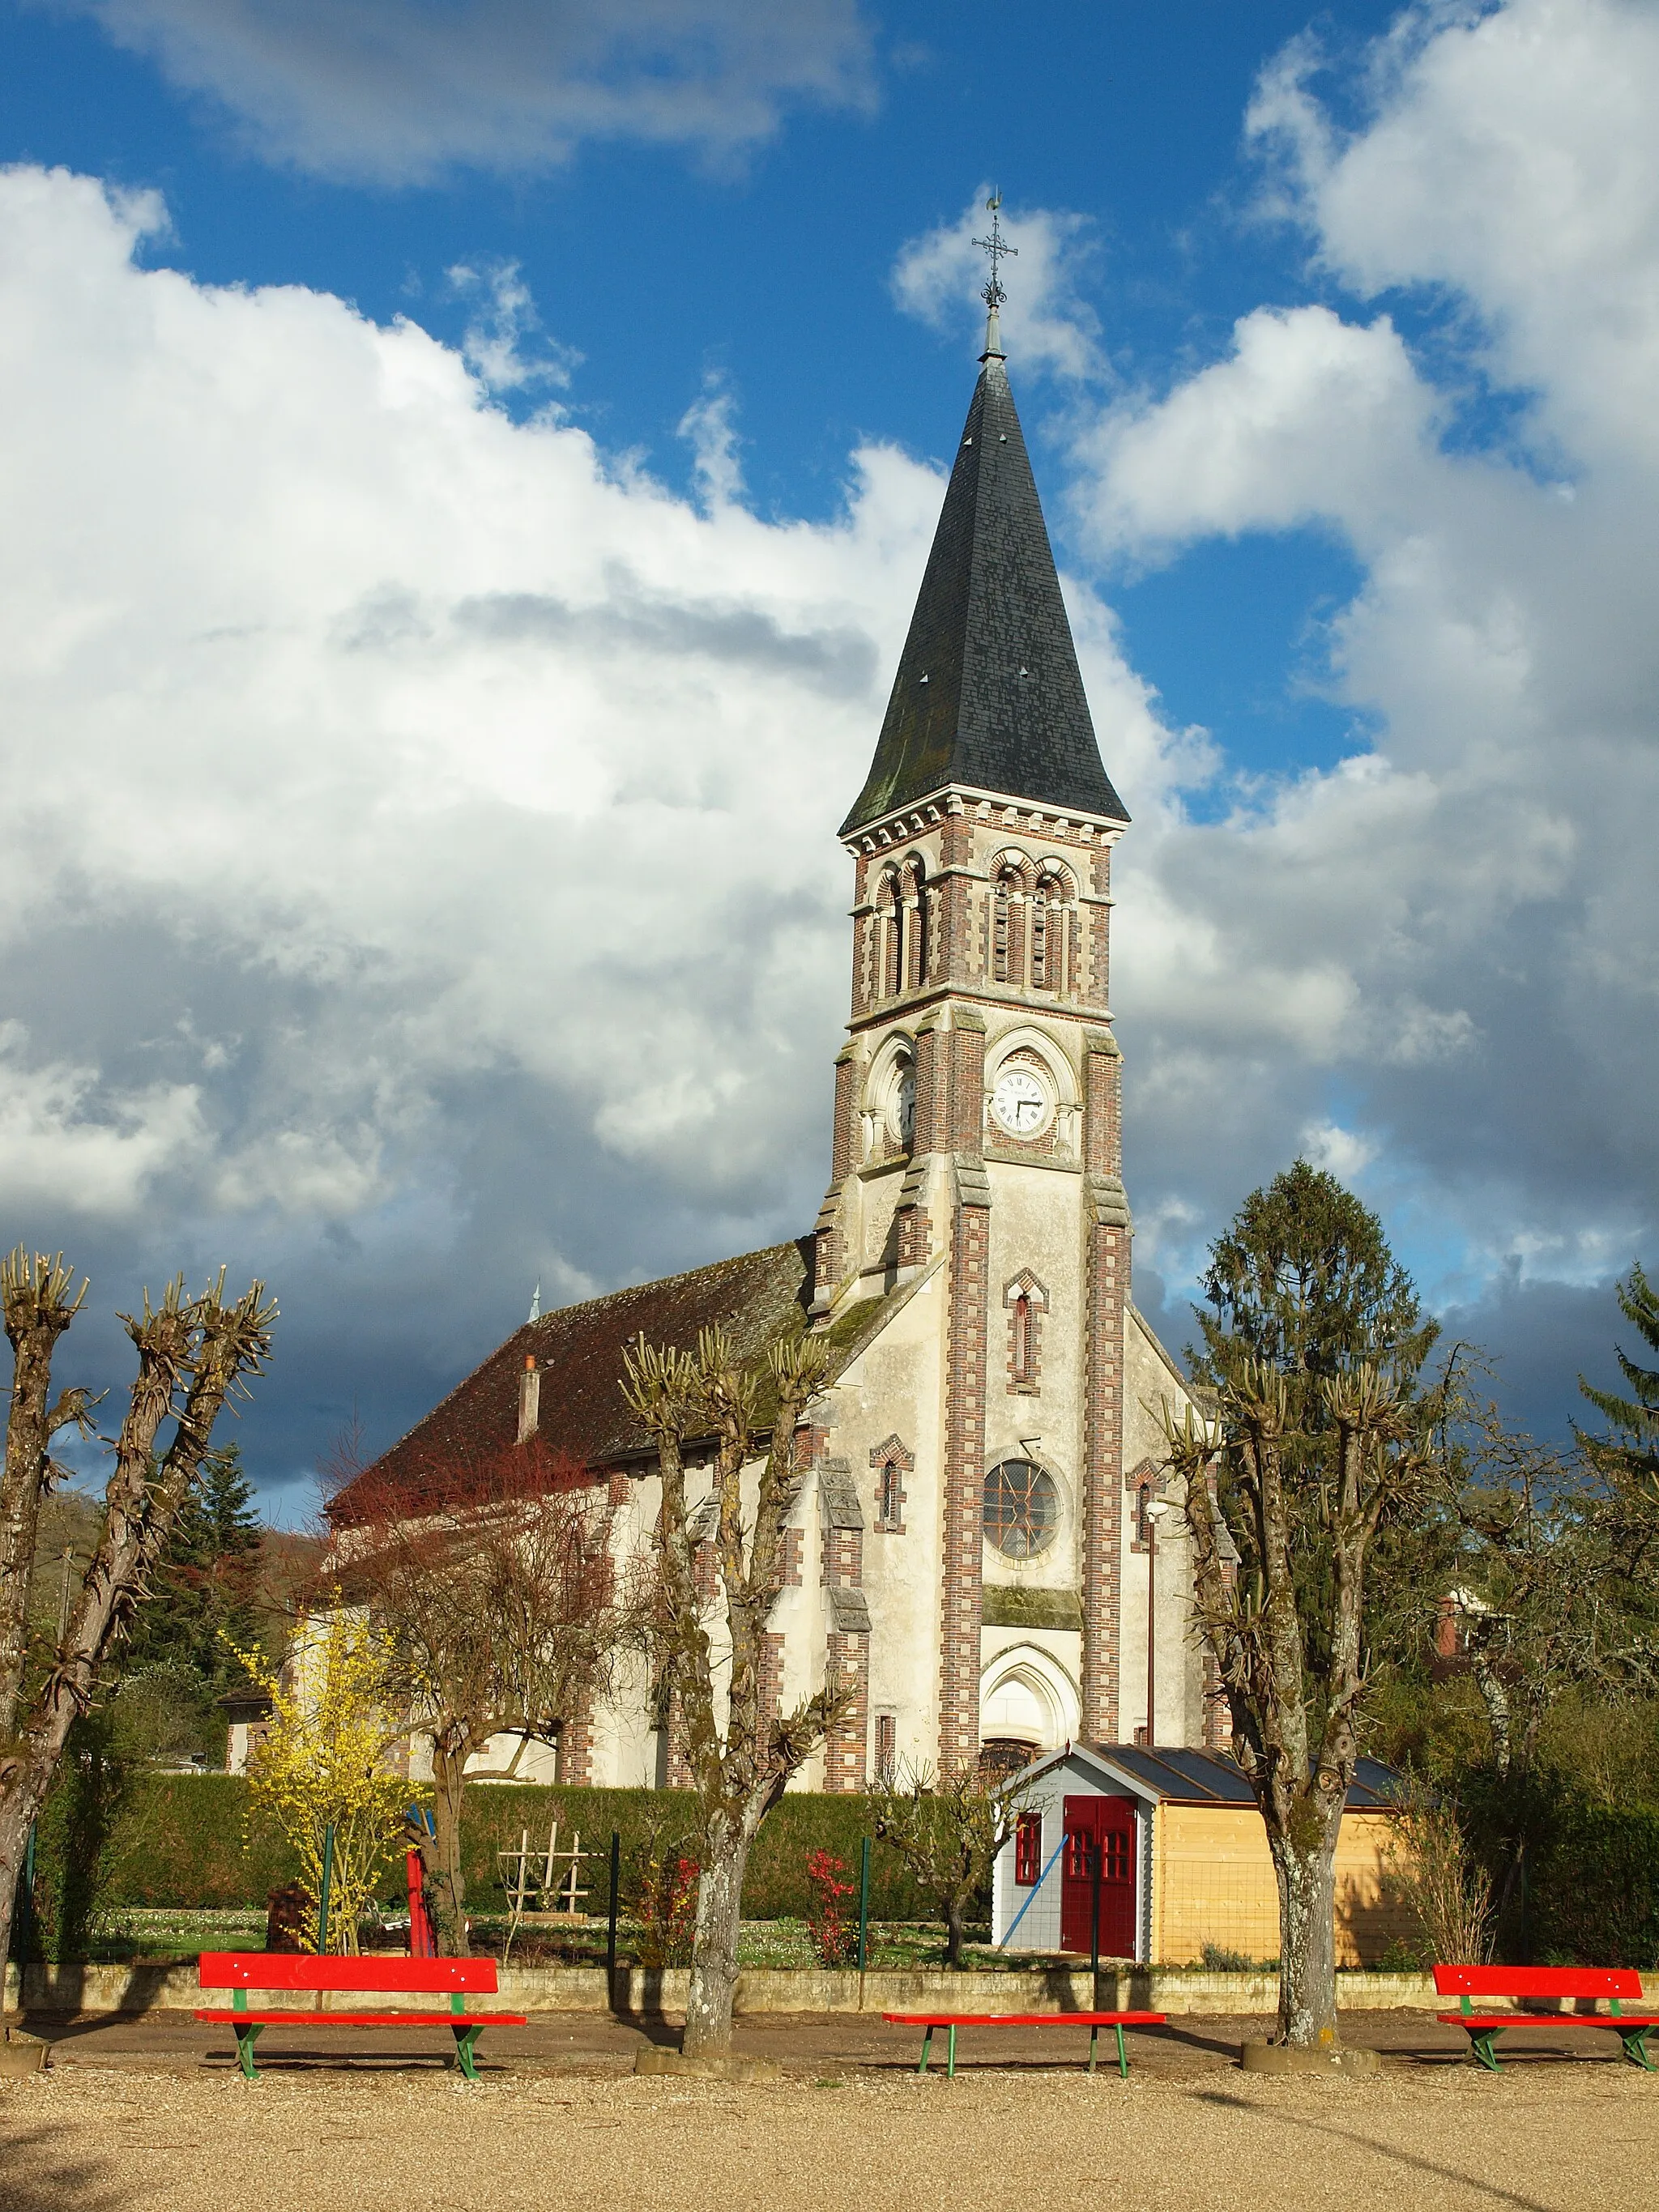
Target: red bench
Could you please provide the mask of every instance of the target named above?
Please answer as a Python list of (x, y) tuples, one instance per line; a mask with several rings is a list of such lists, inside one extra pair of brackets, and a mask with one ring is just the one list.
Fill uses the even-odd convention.
[(1149, 2011), (1122, 2011), (1009, 2015), (883, 2013), (884, 2021), (925, 2027), (918, 2074), (927, 2072), (933, 2029), (942, 2027), (948, 2031), (947, 2076), (954, 2076), (957, 2027), (966, 2026), (990, 2027), (1048, 2027), (1089, 2025), (1091, 2031), (1086, 2071), (1095, 2071), (1099, 2028), (1109, 2026), (1115, 2030), (1117, 2060), (1121, 2075), (1127, 2079), (1128, 2069), (1124, 2027), (1165, 2024), (1166, 2015)]
[[(1620, 2034), (1626, 2059), (1649, 2070), (1656, 2070), (1644, 2046), (1647, 2034), (1659, 2024), (1659, 2014), (1650, 2011), (1623, 2012), (1626, 2001), (1644, 2003), (1640, 1975), (1632, 1969), (1512, 1967), (1437, 1964), (1433, 1970), (1437, 1993), (1460, 1997), (1460, 2011), (1437, 2015), (1443, 2023), (1462, 2027), (1468, 2033), (1472, 2055), (1492, 2071), (1500, 2070), (1495, 2046), (1498, 2034), (1525, 2029), (1557, 2030), (1566, 2026), (1608, 2029)], [(1475, 2012), (1471, 2000), (1499, 1996), (1510, 1998), (1517, 2008), (1531, 2002), (1559, 2005), (1563, 2000), (1608, 2002), (1607, 2014), (1523, 2011)]]
[[(306, 1954), (205, 1953), (198, 1959), (198, 1979), (203, 1990), (228, 1989), (234, 1992), (230, 2008), (198, 2008), (196, 2020), (234, 2027), (240, 2069), (249, 2080), (257, 2078), (253, 2046), (265, 2027), (313, 2025), (355, 2028), (442, 2027), (452, 2030), (461, 2073), (469, 2080), (477, 2079), (473, 2054), (478, 2037), (487, 2026), (526, 2026), (525, 2015), (465, 2011), (464, 1992), (495, 1993), (498, 1985), (496, 1963), (489, 1959), (317, 1956)], [(325, 1992), (445, 1995), (450, 1999), (448, 2011), (386, 2008), (377, 2010), (311, 2012), (295, 2008), (258, 2009), (248, 2007), (249, 1991)]]

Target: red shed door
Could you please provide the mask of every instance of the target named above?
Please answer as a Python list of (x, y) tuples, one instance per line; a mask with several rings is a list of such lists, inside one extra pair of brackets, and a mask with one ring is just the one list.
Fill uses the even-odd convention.
[(1133, 1958), (1135, 1951), (1136, 1846), (1136, 1801), (1127, 1797), (1099, 1796), (1067, 1796), (1064, 1800), (1065, 1849), (1062, 1862), (1061, 1905), (1061, 1948), (1066, 1951), (1086, 1954), (1091, 1950), (1094, 1870), (1097, 1853), (1101, 1874), (1099, 1944), (1102, 1957)]

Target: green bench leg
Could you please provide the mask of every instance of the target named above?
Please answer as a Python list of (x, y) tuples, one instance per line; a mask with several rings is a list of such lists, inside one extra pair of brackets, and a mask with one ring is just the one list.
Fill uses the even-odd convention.
[(1085, 2071), (1091, 2075), (1096, 2070), (1098, 2023), (1091, 2023), (1091, 2027), (1089, 2054)]
[(1478, 2032), (1469, 2031), (1472, 2054), (1483, 2067), (1493, 2072), (1502, 2070), (1496, 2052), (1496, 2039), (1502, 2028)]
[(947, 2027), (947, 2078), (954, 2078), (956, 2051), (957, 2028), (953, 2022)]
[(1624, 2056), (1627, 2061), (1650, 2071), (1656, 2070), (1646, 2048), (1646, 2038), (1650, 2030), (1644, 2027), (1630, 2031), (1620, 2030)]
[(918, 2070), (919, 2075), (925, 2075), (928, 2069), (933, 2029), (931, 2024), (926, 2027)]
[(458, 2062), (464, 2078), (475, 2082), (478, 2078), (474, 2057), (477, 2042), (483, 2031), (481, 2027), (465, 2027), (458, 2023), (453, 2027)]
[(1128, 2073), (1128, 2067), (1123, 2027), (1119, 2023), (1115, 2027), (1118, 2063), (1121, 2078), (1127, 2080)]
[(239, 2064), (246, 2078), (251, 2081), (258, 2078), (254, 2046), (262, 2030), (262, 2024), (254, 2024), (246, 2027), (238, 2026), (234, 2029)]

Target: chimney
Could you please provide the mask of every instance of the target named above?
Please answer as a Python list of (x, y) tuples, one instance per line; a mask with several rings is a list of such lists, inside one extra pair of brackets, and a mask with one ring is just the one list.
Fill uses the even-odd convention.
[(1437, 1604), (1435, 1644), (1436, 1656), (1442, 1659), (1452, 1659), (1459, 1654), (1460, 1607), (1456, 1593), (1449, 1593), (1441, 1597)]
[(536, 1435), (538, 1427), (540, 1377), (534, 1354), (527, 1354), (520, 1380), (517, 1443), (522, 1445)]

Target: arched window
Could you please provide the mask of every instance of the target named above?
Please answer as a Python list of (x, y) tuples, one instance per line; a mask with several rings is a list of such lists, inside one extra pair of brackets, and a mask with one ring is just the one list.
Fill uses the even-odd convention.
[(900, 896), (900, 881), (896, 872), (890, 871), (883, 877), (877, 897), (877, 922), (879, 973), (878, 993), (884, 998), (896, 998), (902, 987), (902, 913)]
[(1054, 875), (1046, 875), (1038, 881), (1032, 906), (1030, 981), (1032, 988), (1059, 991), (1062, 988), (1064, 957), (1064, 916), (1065, 885)]
[(1004, 1302), (1009, 1314), (1008, 1390), (1016, 1393), (1037, 1394), (1039, 1388), (1042, 1318), (1048, 1307), (1048, 1293), (1029, 1270), (1023, 1270), (1005, 1287)]
[(896, 1462), (888, 1462), (881, 1470), (881, 1524), (888, 1530), (896, 1530), (902, 1526), (903, 1496), (902, 1471)]
[(915, 1456), (895, 1434), (871, 1450), (871, 1464), (876, 1474), (877, 1528), (888, 1533), (903, 1533), (903, 1510), (906, 1494), (904, 1476), (915, 1468)]
[(921, 860), (913, 860), (904, 877), (904, 908), (906, 938), (904, 969), (910, 988), (920, 988), (928, 979), (928, 926), (927, 897), (924, 871)]
[(1031, 1306), (1030, 1297), (1022, 1292), (1016, 1298), (1012, 1308), (1012, 1355), (1011, 1362), (1014, 1381), (1019, 1384), (1030, 1381), (1031, 1361)]
[(999, 872), (994, 886), (992, 957), (993, 981), (1018, 983), (1022, 981), (1017, 899), (1023, 884), (1018, 871), (1008, 866)]

